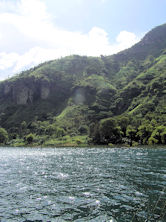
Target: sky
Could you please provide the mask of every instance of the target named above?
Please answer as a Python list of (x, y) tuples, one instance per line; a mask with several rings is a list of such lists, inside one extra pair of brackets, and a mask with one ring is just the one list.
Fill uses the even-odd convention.
[(153, 28), (166, 22), (166, 0), (0, 0), (0, 80), (3, 80), (45, 61), (51, 60), (74, 54), (91, 56), (110, 55), (130, 47), (136, 43), (149, 31)]

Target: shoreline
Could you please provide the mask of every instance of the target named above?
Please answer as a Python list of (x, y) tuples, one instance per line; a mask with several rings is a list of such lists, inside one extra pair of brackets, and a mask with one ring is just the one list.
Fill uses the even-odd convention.
[(14, 146), (8, 145), (0, 144), (0, 148), (6, 148), (4, 147), (11, 148), (41, 148), (39, 149), (46, 148), (64, 148), (68, 148), (75, 149), (84, 148), (86, 149), (93, 148), (91, 149), (96, 148), (100, 149), (101, 148), (105, 148), (122, 149), (133, 149), (135, 148), (146, 149), (150, 148), (157, 149), (161, 148), (166, 149), (166, 145), (161, 144), (157, 145), (143, 145), (133, 146), (129, 146), (122, 144), (118, 144), (109, 146), (105, 145), (74, 145), (58, 145), (58, 144), (54, 146), (49, 146), (29, 145), (18, 145)]

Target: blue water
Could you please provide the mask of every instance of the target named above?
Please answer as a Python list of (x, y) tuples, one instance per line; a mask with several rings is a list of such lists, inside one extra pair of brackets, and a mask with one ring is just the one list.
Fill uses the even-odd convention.
[(31, 221), (59, 221), (57, 222), (66, 221), (92, 221), (90, 222), (115, 221), (121, 222), (130, 221), (166, 221), (166, 149), (162, 148), (152, 149), (130, 148), (127, 149), (121, 148), (43, 148), (0, 148), (0, 222)]

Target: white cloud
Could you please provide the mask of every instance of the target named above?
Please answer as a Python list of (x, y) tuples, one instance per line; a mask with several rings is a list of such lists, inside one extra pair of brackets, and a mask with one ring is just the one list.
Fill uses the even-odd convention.
[(16, 63), (17, 63), (19, 59), (19, 55), (16, 53), (0, 53), (0, 70), (4, 70), (11, 67)]
[(108, 35), (106, 31), (98, 27), (93, 27), (88, 33), (74, 32), (67, 31), (58, 27), (52, 22), (51, 17), (47, 12), (44, 1), (40, 0), (20, 0), (16, 5), (11, 4), (12, 12), (5, 11), (0, 13), (0, 62), (0, 71), (11, 68), (13, 73), (19, 72), (25, 69), (33, 66), (45, 61), (68, 55), (74, 54), (94, 56), (105, 55), (110, 55), (129, 47), (139, 41), (135, 34), (123, 30), (117, 37), (115, 44), (110, 44)]
[(116, 40), (117, 40), (118, 43), (122, 43), (125, 44), (123, 43), (129, 44), (127, 43), (134, 44), (137, 38), (137, 36), (133, 33), (125, 31), (121, 31), (119, 35), (118, 35)]

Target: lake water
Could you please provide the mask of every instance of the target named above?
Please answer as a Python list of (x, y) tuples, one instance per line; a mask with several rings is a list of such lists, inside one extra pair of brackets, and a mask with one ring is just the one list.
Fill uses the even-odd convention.
[(49, 221), (79, 221), (77, 222), (88, 221), (94, 222), (115, 221), (121, 222), (130, 221), (166, 221), (166, 149), (162, 148), (153, 149), (127, 148), (69, 148), (0, 148), (0, 222), (12, 222), (19, 221), (23, 222), (42, 221), (44, 222)]

